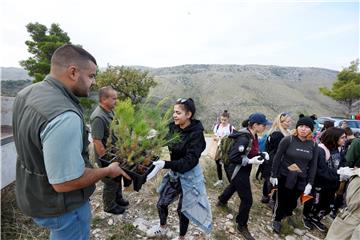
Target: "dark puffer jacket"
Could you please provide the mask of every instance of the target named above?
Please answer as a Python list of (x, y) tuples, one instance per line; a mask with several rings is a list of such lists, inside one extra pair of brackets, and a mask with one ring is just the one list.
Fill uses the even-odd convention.
[(206, 144), (203, 132), (204, 130), (202, 123), (198, 120), (192, 120), (190, 125), (183, 129), (176, 125), (172, 122), (169, 126), (169, 130), (170, 135), (176, 132), (180, 133), (180, 140), (173, 144), (167, 147), (169, 148), (171, 161), (165, 161), (165, 165), (164, 168), (169, 169), (175, 172), (184, 173), (192, 169), (199, 163), (199, 159), (206, 146)]
[(315, 187), (319, 187), (327, 189), (336, 189), (338, 188), (339, 180), (339, 176), (337, 173), (337, 169), (330, 168), (328, 165), (326, 158), (325, 150), (323, 148), (319, 147), (319, 153), (318, 158), (317, 169), (314, 184)]

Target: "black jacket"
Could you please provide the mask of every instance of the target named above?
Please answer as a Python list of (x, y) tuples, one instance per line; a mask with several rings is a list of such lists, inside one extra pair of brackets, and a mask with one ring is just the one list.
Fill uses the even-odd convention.
[(180, 133), (180, 140), (173, 144), (167, 147), (169, 148), (171, 161), (165, 161), (165, 165), (164, 168), (173, 170), (174, 172), (185, 173), (193, 168), (199, 163), (199, 159), (206, 146), (206, 144), (203, 132), (204, 130), (202, 123), (198, 120), (191, 120), (191, 124), (187, 127), (183, 129), (176, 125), (172, 122), (169, 126), (169, 131), (170, 135), (176, 132)]
[(260, 168), (262, 173), (262, 177), (267, 178), (269, 178), (271, 174), (271, 169), (274, 157), (278, 148), (278, 146), (280, 142), (284, 137), (284, 136), (281, 131), (277, 130), (276, 130), (269, 135), (266, 141), (266, 152), (268, 152), (269, 156), (269, 161), (263, 161), (265, 162), (258, 167)]
[[(255, 138), (257, 141), (257, 135), (253, 136), (251, 135), (249, 131), (249, 134), (241, 134), (240, 136), (238, 132), (234, 132), (234, 133), (229, 135), (229, 137), (235, 138), (235, 141), (233, 145), (230, 150), (229, 155), (230, 164), (226, 166), (225, 165), (225, 170), (228, 176), (232, 176), (234, 170), (237, 164), (238, 165), (242, 165), (243, 163), (243, 158), (246, 152), (246, 151), (249, 152), (249, 150), (247, 151), (247, 148), (252, 148), (253, 146), (249, 146), (250, 140), (251, 137), (253, 139), (252, 144), (253, 145)], [(246, 175), (250, 175), (251, 169), (252, 169), (252, 165), (251, 164), (247, 164), (247, 165), (241, 167), (239, 171), (242, 172), (246, 173)], [(247, 157), (251, 158), (252, 157), (249, 153), (248, 152)], [(243, 150), (244, 151), (239, 151), (239, 148)], [(258, 154), (258, 150), (256, 154), (257, 155)], [(243, 146), (242, 148), (240, 147)]]
[(329, 167), (327, 163), (325, 151), (323, 148), (319, 147), (317, 148), (319, 149), (318, 156), (317, 169), (314, 184), (315, 187), (319, 187), (327, 189), (337, 189), (338, 187), (339, 180), (339, 176), (336, 171), (336, 169), (333, 169)]

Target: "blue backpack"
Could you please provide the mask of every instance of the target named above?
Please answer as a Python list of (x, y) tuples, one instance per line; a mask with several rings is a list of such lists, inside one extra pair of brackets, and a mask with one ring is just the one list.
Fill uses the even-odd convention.
[(266, 150), (266, 145), (268, 137), (269, 136), (268, 133), (266, 133), (258, 140), (259, 146), (259, 151), (261, 152), (265, 152)]

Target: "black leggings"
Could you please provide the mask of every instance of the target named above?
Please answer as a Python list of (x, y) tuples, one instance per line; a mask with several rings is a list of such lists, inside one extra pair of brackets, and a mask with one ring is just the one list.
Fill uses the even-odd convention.
[(179, 179), (178, 179), (174, 181), (168, 181), (164, 187), (160, 194), (160, 197), (157, 204), (157, 207), (160, 219), (160, 224), (162, 225), (166, 225), (167, 218), (168, 214), (168, 206), (176, 200), (179, 195), (179, 199), (177, 211), (179, 216), (180, 234), (180, 236), (185, 236), (188, 228), (189, 223), (189, 219), (181, 212), (182, 202), (182, 195), (183, 197), (182, 191), (181, 184)]
[(220, 180), (224, 179), (222, 177), (222, 165), (220, 161), (220, 159), (216, 160), (215, 159), (217, 170), (218, 179)]
[(304, 217), (315, 217), (320, 219), (324, 216), (330, 213), (331, 209), (330, 207), (334, 202), (335, 190), (333, 189), (323, 189), (319, 190), (315, 188), (312, 192), (315, 197), (315, 198), (312, 199), (307, 201), (304, 205), (303, 212)]
[(276, 203), (274, 207), (275, 221), (280, 221), (284, 218), (288, 216), (291, 216), (293, 211), (297, 206), (297, 201), (300, 196), (302, 192), (302, 191), (295, 189), (297, 188), (291, 189), (289, 189), (285, 187), (286, 177), (282, 176), (279, 179)]

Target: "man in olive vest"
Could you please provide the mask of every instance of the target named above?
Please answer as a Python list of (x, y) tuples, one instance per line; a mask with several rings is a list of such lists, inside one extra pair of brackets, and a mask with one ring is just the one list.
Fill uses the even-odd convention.
[(93, 169), (88, 159), (88, 131), (84, 121), (83, 113), (77, 97), (88, 97), (91, 87), (95, 82), (97, 64), (95, 58), (85, 50), (77, 46), (68, 44), (60, 47), (55, 51), (51, 59), (51, 66), (50, 73), (42, 82), (31, 85), (18, 93), (14, 102), (13, 113), (13, 127), (14, 139), (17, 153), (16, 176), (16, 199), (19, 207), (26, 215), (31, 216), (36, 223), (50, 229), (50, 239), (89, 239), (90, 231), (91, 213), (89, 198), (95, 189), (95, 183), (106, 176), (115, 177), (120, 175), (129, 178), (116, 162), (105, 168)]
[[(113, 119), (113, 111), (117, 98), (117, 93), (111, 86), (108, 86), (100, 88), (99, 93), (99, 104), (91, 115), (90, 117), (91, 127), (91, 132), (93, 140), (95, 152), (96, 159), (104, 156), (106, 152), (107, 142), (111, 140), (111, 144), (115, 144), (116, 140), (116, 136), (110, 132), (110, 125)], [(115, 181), (110, 178), (103, 178), (104, 187), (103, 190), (103, 197), (104, 211), (109, 213), (116, 214), (121, 214), (125, 212), (125, 207), (129, 205), (129, 202), (123, 198), (122, 194), (121, 177)], [(98, 161), (98, 166), (103, 167), (103, 163)]]

